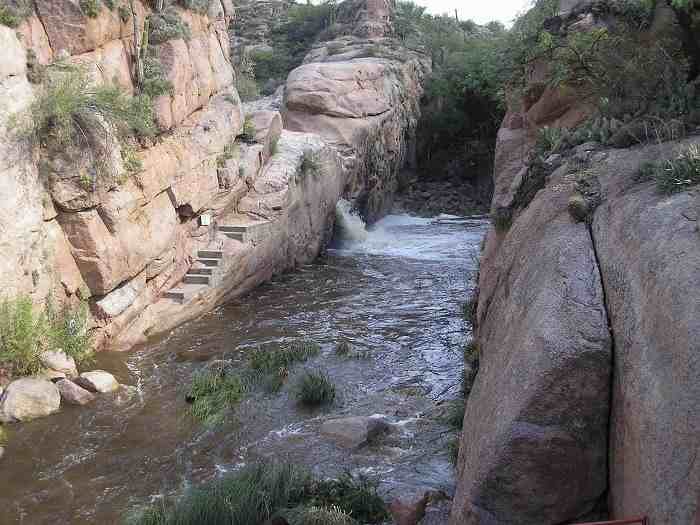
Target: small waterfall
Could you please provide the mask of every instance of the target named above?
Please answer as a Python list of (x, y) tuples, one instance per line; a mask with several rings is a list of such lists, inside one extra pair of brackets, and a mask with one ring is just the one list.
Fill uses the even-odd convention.
[(359, 243), (364, 242), (367, 238), (368, 233), (364, 222), (358, 213), (352, 210), (352, 204), (346, 200), (342, 199), (336, 204), (336, 234), (339, 241), (344, 242), (355, 242)]

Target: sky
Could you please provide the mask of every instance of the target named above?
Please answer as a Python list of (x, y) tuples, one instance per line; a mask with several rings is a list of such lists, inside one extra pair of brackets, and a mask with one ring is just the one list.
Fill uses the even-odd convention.
[(414, 0), (416, 4), (427, 7), (429, 12), (433, 14), (441, 14), (448, 13), (453, 16), (456, 8), (461, 20), (471, 19), (480, 24), (495, 20), (500, 21), (507, 25), (509, 25), (518, 13), (522, 12), (531, 2), (528, 0)]

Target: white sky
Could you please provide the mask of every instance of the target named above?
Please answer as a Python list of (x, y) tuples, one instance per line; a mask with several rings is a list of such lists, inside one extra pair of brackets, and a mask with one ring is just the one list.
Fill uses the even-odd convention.
[(507, 25), (509, 25), (518, 13), (522, 12), (531, 2), (531, 0), (413, 0), (418, 4), (427, 7), (429, 12), (433, 14), (442, 14), (447, 13), (453, 16), (456, 8), (461, 20), (471, 19), (480, 24), (495, 20), (500, 21)]

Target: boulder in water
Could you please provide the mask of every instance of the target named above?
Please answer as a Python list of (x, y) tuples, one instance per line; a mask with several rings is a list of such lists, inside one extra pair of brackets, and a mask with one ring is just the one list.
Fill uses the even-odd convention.
[(93, 401), (95, 397), (91, 392), (71, 381), (67, 379), (62, 379), (55, 383), (63, 400), (68, 403), (74, 405), (85, 405)]
[(5, 423), (30, 420), (49, 415), (58, 411), (60, 407), (60, 395), (56, 386), (48, 380), (36, 378), (21, 378), (9, 384), (5, 390), (0, 401), (0, 421)]
[(78, 375), (76, 364), (74, 358), (66, 354), (62, 351), (58, 350), (59, 351), (46, 351), (41, 353), (40, 358), (41, 362), (47, 369), (62, 373), (69, 377), (74, 377)]
[(75, 380), (77, 384), (91, 392), (107, 393), (115, 391), (119, 388), (119, 384), (116, 380), (113, 375), (101, 370), (97, 370), (83, 373)]
[(334, 419), (325, 422), (321, 427), (321, 434), (331, 438), (339, 445), (346, 448), (357, 448), (367, 444), (371, 444), (391, 430), (391, 426), (383, 417), (377, 416), (358, 416), (353, 417)]

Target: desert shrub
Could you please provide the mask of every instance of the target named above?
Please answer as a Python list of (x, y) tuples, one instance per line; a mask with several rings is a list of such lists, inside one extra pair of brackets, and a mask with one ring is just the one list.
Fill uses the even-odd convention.
[(180, 39), (189, 40), (191, 37), (191, 30), (188, 24), (181, 19), (176, 9), (169, 7), (162, 11), (153, 13), (149, 19), (149, 42), (152, 44), (159, 44), (174, 39)]
[(23, 20), (31, 15), (33, 8), (31, 3), (27, 0), (3, 0), (0, 6), (0, 25), (3, 25), (14, 28), (19, 26)]
[(132, 15), (131, 10), (124, 5), (120, 4), (117, 9), (120, 19), (122, 23), (126, 23), (130, 18)]
[(284, 511), (278, 514), (290, 525), (357, 525), (357, 522), (349, 515), (339, 508), (334, 506), (326, 508), (314, 506), (306, 507), (302, 506), (297, 508)]
[(166, 77), (162, 64), (158, 58), (149, 51), (149, 55), (144, 59), (143, 66), (144, 76), (141, 87), (141, 92), (153, 99), (166, 94), (172, 94), (173, 89), (173, 85)]
[(92, 18), (96, 18), (99, 14), (101, 6), (101, 0), (80, 0), (79, 4), (82, 11), (85, 15)]
[(243, 126), (240, 134), (240, 138), (245, 142), (250, 144), (255, 142), (256, 128), (254, 123), (252, 117), (246, 116), (244, 120)]
[(322, 171), (321, 168), (321, 163), (317, 153), (310, 149), (303, 152), (299, 168), (298, 173), (304, 177), (313, 176), (320, 176)]
[(567, 204), (567, 208), (572, 218), (577, 222), (584, 222), (588, 217), (590, 212), (587, 201), (583, 195), (576, 193), (570, 197)]
[(0, 362), (9, 364), (14, 374), (21, 375), (30, 375), (39, 372), (42, 368), (39, 356), (45, 347), (45, 340), (48, 333), (48, 325), (46, 317), (43, 313), (35, 313), (30, 296), (19, 296), (13, 299), (3, 299), (0, 303)]
[(188, 491), (184, 496), (175, 502), (165, 501), (142, 510), (128, 521), (131, 525), (246, 525), (263, 524), (278, 512), (284, 509), (296, 507), (308, 497), (312, 479), (307, 470), (289, 464), (257, 463), (247, 466), (236, 472), (232, 473)]
[(256, 79), (256, 64), (250, 52), (246, 49), (243, 53), (240, 62), (236, 68), (236, 87), (241, 100), (248, 101), (259, 98), (260, 92)]
[(279, 137), (275, 137), (271, 140), (270, 145), (270, 155), (273, 156), (277, 154), (279, 150)]
[(210, 370), (205, 370), (195, 374), (187, 399), (191, 404), (189, 412), (192, 416), (208, 425), (214, 425), (220, 423), (223, 419), (227, 410), (235, 406), (243, 399), (245, 392), (244, 384), (239, 377), (233, 374), (224, 367), (217, 367)]
[(670, 194), (686, 191), (693, 186), (700, 184), (700, 146), (692, 145), (686, 149), (682, 150), (676, 157), (662, 162), (654, 163), (645, 163), (640, 169), (639, 178), (643, 180), (651, 179), (655, 181), (658, 189), (661, 193)]
[(313, 407), (332, 403), (335, 399), (336, 395), (336, 390), (334, 385), (328, 376), (323, 371), (309, 371), (304, 372), (299, 379), (296, 388), (295, 395), (298, 402), (303, 405)]
[(336, 479), (324, 480), (316, 483), (311, 490), (311, 504), (322, 507), (337, 507), (361, 523), (382, 523), (389, 518), (386, 506), (378, 493), (378, 483), (362, 475), (354, 476), (348, 472)]
[[(264, 85), (270, 81), (272, 81), (265, 94), (271, 94), (277, 86), (283, 83), (291, 69), (291, 58), (287, 49), (280, 46), (273, 51), (263, 50), (255, 50), (251, 52), (251, 58), (255, 64), (255, 78), (259, 85)], [(274, 88), (270, 87), (275, 84)]]
[(513, 220), (513, 209), (509, 207), (504, 207), (500, 206), (495, 209), (491, 217), (495, 230), (501, 233), (507, 232), (510, 228), (512, 224)]

